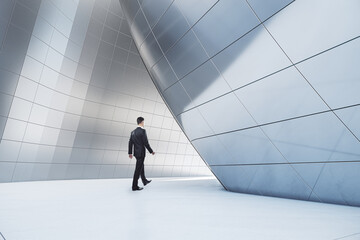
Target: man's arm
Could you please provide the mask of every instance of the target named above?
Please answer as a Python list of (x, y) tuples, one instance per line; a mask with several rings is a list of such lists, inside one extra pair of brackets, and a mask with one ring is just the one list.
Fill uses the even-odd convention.
[(150, 146), (148, 142), (147, 133), (146, 135), (146, 130), (144, 130), (143, 135), (143, 141), (144, 145), (149, 152), (154, 155), (155, 154)]
[(132, 158), (132, 154), (133, 148), (134, 143), (131, 136), (130, 137), (128, 147), (128, 152), (130, 160)]

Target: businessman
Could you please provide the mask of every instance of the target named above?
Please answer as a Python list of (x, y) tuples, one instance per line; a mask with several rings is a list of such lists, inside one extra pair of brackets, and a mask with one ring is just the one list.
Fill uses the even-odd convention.
[(148, 142), (148, 140), (144, 126), (144, 117), (138, 117), (137, 120), (138, 127), (131, 132), (128, 149), (129, 158), (132, 159), (133, 147), (134, 149), (134, 155), (136, 159), (136, 165), (134, 174), (133, 178), (132, 189), (134, 191), (142, 190), (143, 188), (138, 186), (138, 180), (140, 176), (144, 185), (145, 186), (151, 182), (151, 180), (147, 180), (145, 176), (144, 168), (145, 152), (146, 152), (145, 147), (153, 156), (155, 153), (151, 148)]

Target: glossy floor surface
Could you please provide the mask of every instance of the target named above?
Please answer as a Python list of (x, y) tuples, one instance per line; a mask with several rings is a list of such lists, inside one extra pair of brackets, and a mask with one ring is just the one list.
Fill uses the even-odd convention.
[(83, 240), (102, 239), (106, 240), (131, 239), (137, 240), (142, 239), (275, 239), (340, 239), (349, 240), (360, 239), (360, 208), (257, 196), (226, 192), (215, 179), (207, 178), (184, 178), (180, 179), (154, 179), (143, 191), (131, 192), (131, 179), (34, 182), (0, 184), (0, 232), (6, 240), (49, 240), (66, 239)]

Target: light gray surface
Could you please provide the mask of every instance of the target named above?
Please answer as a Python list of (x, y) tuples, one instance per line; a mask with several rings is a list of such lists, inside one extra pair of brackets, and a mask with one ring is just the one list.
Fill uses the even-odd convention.
[[(93, 240), (101, 238), (112, 240), (122, 239), (133, 240), (143, 239), (148, 240), (156, 239), (163, 240), (171, 239), (180, 240), (186, 239), (191, 240), (205, 239), (212, 240), (236, 238), (258, 240), (266, 239), (275, 240), (284, 240), (291, 239), (295, 240), (310, 239), (324, 240), (349, 239), (354, 240), (360, 237), (360, 208), (344, 206), (249, 195), (229, 192), (224, 191), (216, 179), (196, 178), (156, 178), (140, 192), (131, 192), (131, 179), (60, 181), (52, 181), (0, 184), (0, 215), (1, 233), (8, 239), (18, 239), (37, 240), (86, 239)], [(277, 181), (275, 186), (286, 188), (293, 185), (289, 182)], [(284, 166), (277, 169), (282, 172), (288, 167)], [(291, 172), (286, 175), (291, 177)], [(284, 191), (279, 187), (279, 192)]]
[[(360, 175), (349, 169), (360, 162), (359, 121), (359, 39), (360, 35), (359, 18), (360, 2), (353, 0), (343, 3), (339, 1), (279, 0), (269, 2), (256, 0), (236, 1), (228, 0), (197, 2), (190, 6), (189, 1), (174, 0), (159, 20), (159, 25), (154, 25), (155, 36), (164, 48), (158, 59), (162, 59), (153, 67), (154, 57), (141, 53), (145, 63), (152, 73), (152, 77), (181, 126), (200, 154), (210, 166), (221, 183), (229, 190), (275, 196), (345, 204), (360, 206), (356, 181)], [(162, 22), (176, 22), (185, 19), (191, 28), (184, 34), (186, 23), (178, 31)], [(131, 24), (134, 8), (128, 8), (129, 0), (120, 0)], [(136, 44), (148, 44), (140, 38), (134, 37)], [(180, 9), (169, 20), (170, 9)], [(139, 0), (136, 4), (141, 13), (143, 7)]]
[[(150, 143), (157, 155), (146, 158), (147, 176), (190, 176), (211, 174), (207, 167), (198, 155), (181, 130), (158, 93), (144, 65), (133, 40), (119, 1), (115, 0), (95, 0), (61, 1), (44, 0), (30, 1), (10, 0), (0, 2), (0, 138), (0, 182), (61, 179), (104, 178), (132, 177), (135, 161), (128, 158), (127, 150), (130, 133), (136, 126), (136, 118), (143, 115)], [(137, 37), (145, 38), (150, 31), (143, 15), (137, 15), (145, 21), (140, 28), (139, 21), (132, 25), (132, 30), (137, 32)]]

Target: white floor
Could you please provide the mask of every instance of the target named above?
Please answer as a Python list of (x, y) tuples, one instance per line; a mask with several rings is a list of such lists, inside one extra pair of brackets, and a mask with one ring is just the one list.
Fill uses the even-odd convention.
[(340, 239), (349, 240), (360, 239), (360, 208), (256, 196), (226, 192), (216, 180), (207, 178), (199, 179), (154, 179), (143, 191), (131, 192), (131, 179), (115, 180), (95, 180), (36, 182), (0, 184), (0, 231), (6, 240), (93, 240), (125, 240), (164, 239), (168, 240), (179, 239), (185, 240), (194, 239), (215, 239), (219, 240), (230, 239), (299, 239), (303, 240), (314, 239)]

